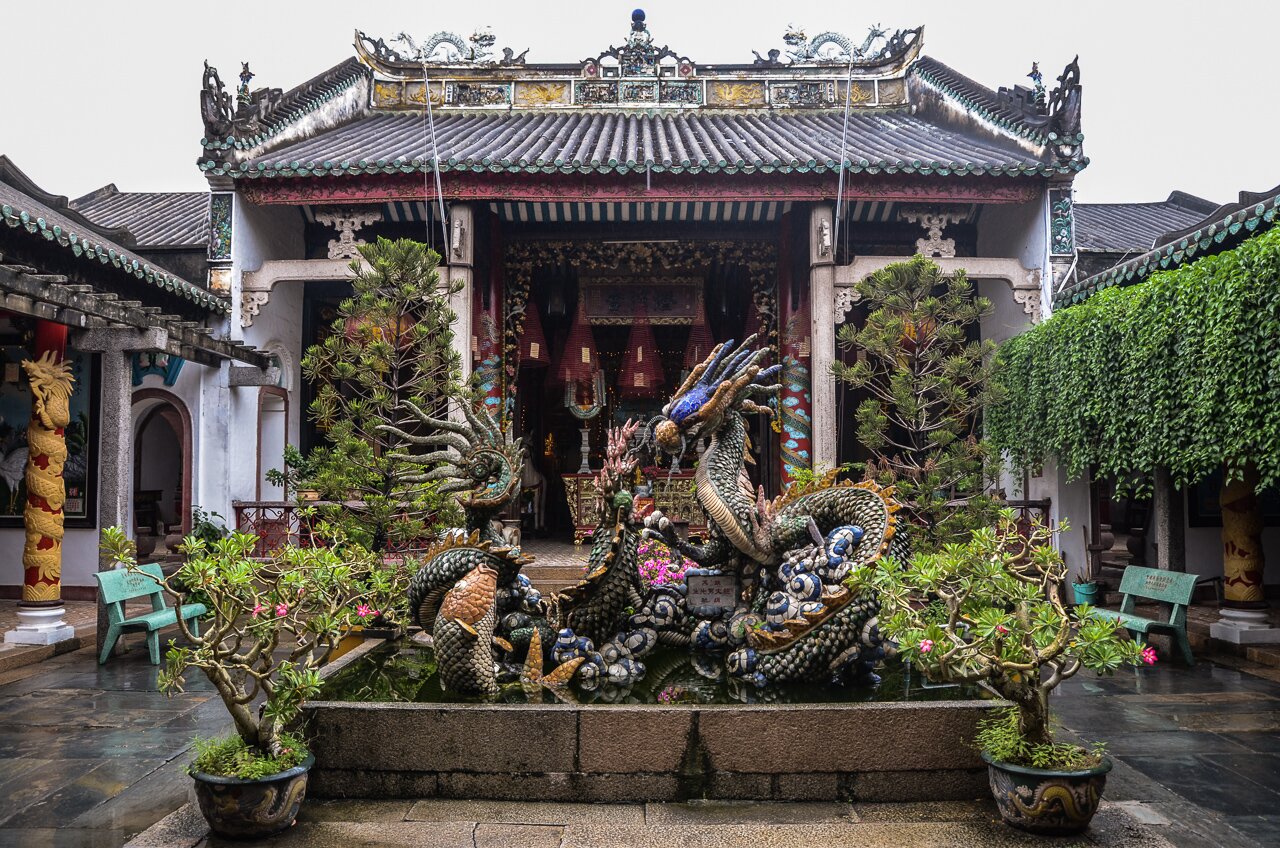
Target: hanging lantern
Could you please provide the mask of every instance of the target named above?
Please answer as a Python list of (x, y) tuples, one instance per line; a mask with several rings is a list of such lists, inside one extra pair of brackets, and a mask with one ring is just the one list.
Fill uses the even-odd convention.
[(654, 396), (664, 383), (664, 375), (652, 328), (642, 306), (634, 318), (619, 376), (619, 392), (623, 398), (641, 398)]
[(405, 316), (380, 324), (360, 316), (349, 316), (344, 323), (344, 336), (349, 341), (368, 344), (378, 339), (390, 343), (393, 338), (400, 351), (406, 349), (413, 341), (413, 329), (417, 322), (413, 316)]
[(522, 365), (538, 367), (550, 364), (550, 357), (537, 302), (530, 296), (525, 305), (523, 331), (520, 336), (519, 347), (519, 356)]
[(585, 317), (584, 305), (580, 302), (576, 317), (569, 334), (556, 369), (556, 378), (563, 384), (582, 383), (591, 383), (596, 372), (602, 368), (600, 358), (595, 345), (592, 329)]
[(710, 353), (715, 343), (706, 319), (704, 303), (699, 299), (698, 310), (685, 347), (682, 366), (686, 371), (690, 371), (699, 364), (703, 362)]

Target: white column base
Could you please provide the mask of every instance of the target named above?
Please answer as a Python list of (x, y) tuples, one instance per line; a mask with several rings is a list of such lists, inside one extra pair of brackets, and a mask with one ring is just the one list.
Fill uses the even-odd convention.
[(40, 645), (49, 645), (75, 638), (75, 629), (64, 621), (65, 607), (60, 605), (55, 607), (18, 608), (17, 613), (19, 624), (13, 629), (4, 634), (4, 643), (9, 644)]
[(1223, 607), (1220, 611), (1220, 620), (1210, 625), (1210, 637), (1235, 644), (1280, 644), (1280, 628), (1270, 626), (1266, 610), (1245, 610)]

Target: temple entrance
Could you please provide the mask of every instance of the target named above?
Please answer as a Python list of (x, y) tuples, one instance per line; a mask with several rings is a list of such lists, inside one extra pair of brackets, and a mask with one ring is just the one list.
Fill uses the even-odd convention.
[[(516, 257), (530, 256), (527, 277), (507, 274), (507, 309), (523, 302), (522, 320), (508, 324), (511, 354), (520, 358), (516, 376), (508, 389), (515, 433), (523, 438), (528, 454), (519, 518), (524, 538), (583, 543), (595, 528), (598, 516), (594, 478), (603, 464), (607, 428), (631, 420), (648, 421), (656, 416), (692, 369), (708, 355), (715, 344), (755, 333), (776, 340), (776, 268), (770, 243), (762, 243), (761, 260), (749, 268), (745, 262), (726, 261), (722, 244), (626, 242), (596, 244), (599, 260), (573, 261), (591, 246), (566, 242), (536, 244), (543, 252), (523, 252), (524, 245), (513, 245)], [(706, 444), (690, 444), (680, 461), (656, 466), (648, 456), (632, 491), (641, 510), (660, 509), (695, 538), (705, 534), (704, 520), (693, 494), (693, 471)], [(753, 481), (775, 494), (779, 488), (778, 438), (768, 420), (752, 420)], [(670, 244), (667, 254), (658, 258), (644, 252)], [(482, 322), (485, 309), (478, 296), (475, 313)]]
[(191, 528), (191, 419), (183, 403), (170, 393), (154, 389), (143, 389), (134, 393), (133, 402), (133, 522), (140, 560), (157, 559), (174, 553), (171, 549)]

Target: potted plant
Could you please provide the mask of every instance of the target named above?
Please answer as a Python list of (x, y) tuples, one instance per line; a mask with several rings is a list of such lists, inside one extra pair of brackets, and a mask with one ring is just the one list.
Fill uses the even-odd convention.
[[(199, 636), (190, 631), (180, 613), (176, 618), (186, 645), (171, 644), (157, 684), (169, 696), (183, 691), (187, 671), (198, 668), (210, 680), (233, 720), (235, 733), (226, 739), (197, 742), (190, 770), (202, 812), (216, 835), (241, 839), (261, 838), (289, 827), (294, 821), (305, 792), (308, 771), (314, 761), (301, 738), (288, 731), (305, 700), (317, 694), (321, 681), (317, 670), (348, 628), (376, 615), (387, 616), (404, 589), (398, 570), (390, 569), (365, 549), (340, 541), (328, 548), (281, 547), (265, 560), (251, 558), (258, 540), (250, 534), (235, 532), (212, 542), (189, 535), (185, 542), (186, 560), (172, 576), (158, 582), (177, 608), (198, 592), (210, 610)], [(122, 567), (137, 571), (134, 546), (118, 527), (103, 530), (103, 550)]]
[(297, 446), (286, 444), (282, 455), (283, 469), (269, 469), (264, 476), (269, 485), (281, 487), (287, 500), (292, 490), (300, 501), (313, 501), (319, 499), (320, 491), (312, 485), (312, 478), (316, 472), (316, 461), (303, 455)]
[(935, 553), (915, 555), (909, 563), (874, 563), (855, 571), (849, 578), (854, 585), (875, 587), (881, 598), (880, 628), (898, 644), (900, 653), (936, 682), (985, 684), (1013, 704), (982, 724), (976, 741), (989, 768), (990, 784), (1002, 817), (1011, 825), (1038, 833), (1074, 833), (1086, 828), (1098, 804), (1111, 764), (1098, 746), (1091, 750), (1053, 739), (1048, 696), (1057, 685), (1084, 668), (1107, 674), (1125, 665), (1155, 662), (1155, 651), (1127, 638), (1115, 619), (1093, 618), (1089, 606), (1065, 607), (1059, 594), (1067, 571), (1053, 543), (1056, 532), (1035, 520), (1020, 533), (1015, 512), (1003, 510), (995, 526), (973, 530), (967, 543), (948, 543)]
[(1100, 554), (1104, 548), (1099, 544), (1095, 544), (1090, 540), (1088, 528), (1082, 528), (1085, 538), (1085, 567), (1072, 583), (1073, 599), (1076, 604), (1095, 605), (1100, 587), (1097, 578), (1100, 568)]

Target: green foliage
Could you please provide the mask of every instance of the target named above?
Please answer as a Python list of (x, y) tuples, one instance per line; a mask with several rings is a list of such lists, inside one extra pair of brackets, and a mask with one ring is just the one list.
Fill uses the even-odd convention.
[(228, 534), (225, 518), (216, 512), (207, 510), (198, 505), (192, 505), (192, 520), (191, 535), (208, 543), (215, 542)]
[(416, 539), (433, 529), (458, 522), (454, 499), (438, 492), (438, 483), (409, 482), (405, 478), (421, 471), (400, 456), (415, 449), (383, 428), (389, 424), (414, 433), (416, 421), (405, 412), (405, 401), (425, 410), (439, 409), (460, 391), (460, 358), (453, 345), (452, 325), (456, 318), (448, 303), (450, 295), (460, 290), (460, 284), (442, 285), (437, 268), (439, 256), (418, 241), (381, 239), (359, 248), (364, 262), (353, 262), (353, 295), (340, 305), (330, 336), (307, 350), (302, 360), (303, 375), (317, 387), (310, 413), (329, 441), (302, 464), (288, 462), (306, 482), (337, 502), (316, 507), (330, 527), (381, 552), (388, 544)]
[(1084, 667), (1102, 674), (1142, 662), (1142, 644), (1127, 639), (1115, 619), (1089, 619), (1089, 607), (1066, 608), (1060, 599), (1067, 571), (1052, 541), (1057, 532), (1035, 522), (1020, 526), (1015, 512), (1002, 510), (995, 526), (974, 530), (965, 544), (949, 543), (937, 552), (916, 554), (908, 564), (880, 560), (858, 568), (849, 577), (851, 587), (875, 587), (881, 600), (880, 628), (897, 643), (899, 652), (934, 680), (950, 682), (983, 682), (1017, 705), (1020, 735), (1029, 746), (1052, 744), (1047, 699), (1052, 688)]
[(1060, 311), (1034, 329), (1002, 344), (999, 356), (1004, 400), (988, 412), (988, 435), (1020, 468), (1034, 468), (1053, 457), (1072, 479), (1096, 468), (1095, 476), (1123, 480), (1159, 467), (1168, 468), (1177, 486), (1189, 485), (1224, 467), (1234, 479), (1251, 462), (1259, 471), (1259, 489), (1280, 485), (1280, 351), (1280, 229), (1273, 229), (1234, 248), (1170, 271), (1158, 272), (1135, 286), (1105, 289), (1082, 303)]
[(194, 742), (194, 756), (190, 766), (192, 770), (215, 776), (252, 780), (267, 778), (291, 769), (305, 761), (309, 753), (303, 741), (295, 735), (284, 733), (281, 737), (282, 750), (278, 756), (265, 756), (248, 745), (237, 735), (214, 739), (197, 738)]
[(854, 364), (834, 363), (832, 370), (836, 377), (865, 394), (855, 413), (858, 440), (873, 456), (862, 471), (882, 485), (894, 485), (914, 524), (913, 543), (919, 550), (932, 551), (947, 543), (964, 539), (970, 530), (991, 524), (999, 507), (989, 494), (992, 453), (979, 435), (983, 410), (996, 396), (991, 382), (995, 343), (971, 340), (971, 330), (991, 309), (990, 301), (976, 296), (963, 271), (946, 278), (937, 264), (919, 255), (872, 274), (856, 287), (870, 311), (862, 328), (844, 324), (836, 335), (841, 348), (858, 353)]
[(1090, 769), (1100, 764), (1105, 747), (1104, 743), (1096, 743), (1091, 751), (1074, 744), (1056, 742), (1032, 744), (1019, 732), (1018, 712), (1016, 708), (1011, 707), (996, 712), (988, 718), (981, 720), (974, 740), (976, 747), (986, 752), (999, 762), (1047, 770), (1075, 771)]
[[(165, 668), (158, 674), (158, 688), (170, 695), (183, 691), (188, 670), (202, 670), (222, 699), (243, 742), (263, 757), (278, 758), (285, 746), (280, 733), (297, 716), (304, 701), (317, 695), (321, 682), (317, 670), (346, 631), (377, 616), (393, 626), (403, 611), (395, 609), (407, 590), (407, 570), (337, 536), (329, 547), (303, 548), (283, 546), (266, 559), (254, 558), (259, 539), (249, 534), (234, 532), (211, 543), (189, 535), (183, 544), (188, 559), (160, 585), (176, 607), (193, 603), (197, 596), (209, 609), (199, 636), (193, 634), (180, 614), (177, 622), (188, 645), (169, 644)], [(121, 567), (136, 570), (136, 549), (120, 528), (104, 528), (102, 548)], [(252, 706), (260, 696), (266, 696), (260, 710)]]

